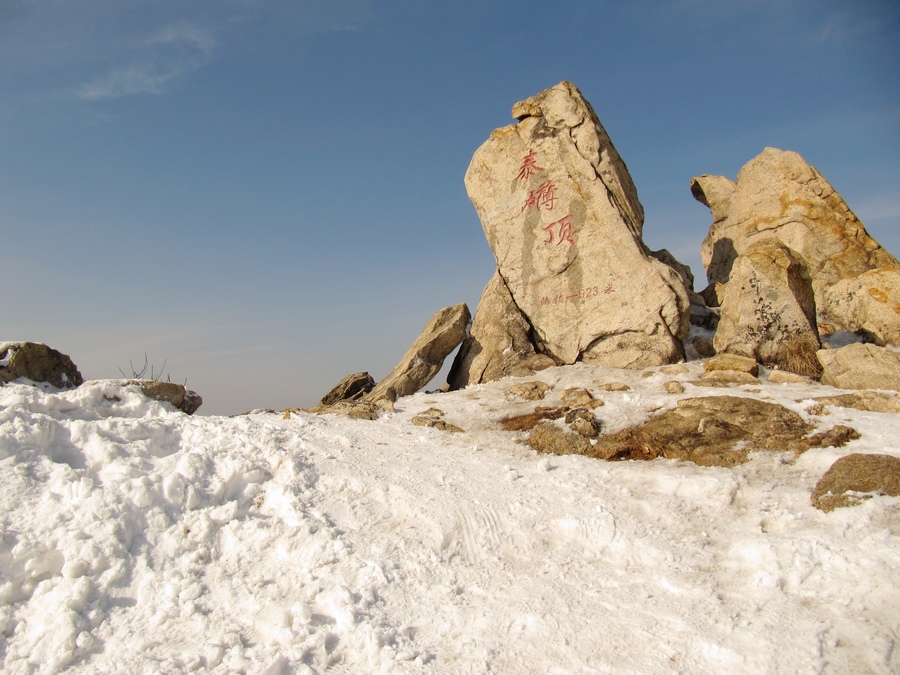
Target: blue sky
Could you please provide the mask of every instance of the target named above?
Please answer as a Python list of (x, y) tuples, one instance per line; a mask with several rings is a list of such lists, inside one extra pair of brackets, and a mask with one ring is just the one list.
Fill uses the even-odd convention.
[(646, 210), (645, 240), (651, 248), (668, 248), (693, 269), (699, 290), (706, 284), (698, 249), (710, 223), (709, 211), (690, 197), (690, 177), (704, 173), (733, 176), (767, 145), (798, 151), (834, 185), (876, 239), (897, 256), (900, 249), (900, 9), (887, 0), (669, 0), (593, 1), (397, 0), (0, 0), (0, 284), (4, 292), (0, 340), (39, 340), (71, 355), (87, 379), (114, 377), (145, 360), (204, 396), (203, 414), (231, 414), (258, 407), (310, 406), (344, 375), (364, 369), (383, 378), (437, 309), (465, 300), (473, 311), (495, 264), (462, 181), (471, 155), (495, 128), (509, 124), (512, 104), (564, 79), (574, 82), (591, 101), (631, 172)]

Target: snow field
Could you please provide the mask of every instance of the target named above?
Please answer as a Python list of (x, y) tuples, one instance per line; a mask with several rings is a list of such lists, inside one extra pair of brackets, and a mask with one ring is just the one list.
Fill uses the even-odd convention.
[[(236, 418), (186, 416), (140, 395), (139, 388), (105, 380), (60, 393), (17, 383), (0, 388), (0, 647), (4, 672), (268, 673), (673, 673), (891, 673), (900, 671), (900, 541), (900, 499), (882, 497), (825, 515), (809, 505), (812, 486), (836, 458), (852, 452), (900, 453), (900, 416), (833, 408), (821, 418), (807, 415), (808, 398), (834, 391), (817, 385), (770, 385), (710, 391), (687, 384), (683, 396), (663, 394), (663, 381), (697, 379), (697, 364), (678, 377), (578, 366), (548, 370), (536, 376), (554, 388), (542, 404), (553, 405), (565, 387), (584, 386), (606, 401), (595, 412), (608, 432), (636, 424), (683, 397), (726, 393), (764, 398), (787, 406), (824, 428), (844, 422), (863, 436), (841, 449), (762, 453), (734, 469), (709, 468), (665, 460), (611, 463), (576, 457), (540, 456), (521, 442), (525, 435), (498, 431), (498, 418), (533, 410), (536, 404), (507, 395), (510, 380), (447, 394), (420, 394), (397, 401), (397, 412), (372, 422), (322, 416), (258, 413)], [(463, 435), (412, 426), (412, 415), (437, 406)], [(614, 380), (629, 383), (631, 392), (597, 392), (598, 384)]]

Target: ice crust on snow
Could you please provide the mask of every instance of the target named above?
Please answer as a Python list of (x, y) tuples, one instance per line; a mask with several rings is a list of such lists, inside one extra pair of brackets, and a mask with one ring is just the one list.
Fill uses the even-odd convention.
[[(893, 673), (900, 671), (900, 498), (880, 497), (826, 515), (810, 506), (812, 486), (836, 459), (853, 451), (900, 455), (900, 416), (832, 407), (819, 418), (806, 412), (811, 398), (836, 391), (819, 385), (789, 384), (730, 388), (729, 395), (761, 397), (791, 408), (824, 430), (837, 423), (855, 427), (863, 437), (839, 449), (761, 453), (734, 469), (706, 468), (674, 461), (617, 462), (539, 455), (522, 443), (524, 435), (499, 431), (498, 419), (534, 410), (535, 403), (508, 395), (511, 379), (447, 394), (419, 394), (397, 400), (396, 412), (371, 422), (293, 412), (289, 417), (262, 412), (234, 418), (186, 416), (118, 382), (90, 382), (67, 392), (16, 383), (0, 387), (0, 653), (3, 673), (39, 672), (468, 673), (498, 672)], [(595, 411), (607, 433), (642, 422), (653, 412), (673, 407), (679, 398), (709, 393), (692, 385), (703, 367), (692, 363), (683, 375), (631, 372), (579, 365), (547, 370), (535, 376), (553, 387), (541, 404), (553, 405), (565, 388), (584, 387), (606, 403)], [(434, 406), (466, 433), (452, 434), (410, 424), (412, 416)], [(665, 394), (662, 385), (673, 378), (685, 384), (683, 395)], [(603, 392), (599, 385), (624, 380), (630, 392)]]

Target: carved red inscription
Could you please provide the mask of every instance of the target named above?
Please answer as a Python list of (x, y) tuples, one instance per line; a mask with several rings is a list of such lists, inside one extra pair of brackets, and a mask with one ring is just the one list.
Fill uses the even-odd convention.
[(534, 174), (538, 171), (543, 171), (544, 169), (536, 164), (536, 151), (530, 151), (525, 157), (519, 173), (517, 177), (520, 180), (525, 180)]
[[(573, 246), (576, 242), (572, 239), (573, 231), (572, 215), (567, 215), (561, 219), (550, 224), (541, 229), (548, 233), (548, 238), (543, 242), (546, 244), (552, 244), (555, 240), (556, 245), (566, 242)], [(556, 228), (556, 232), (554, 234), (554, 228)]]
[(533, 206), (539, 210), (552, 210), (557, 199), (556, 193), (557, 188), (551, 179), (543, 183), (535, 190), (530, 191), (529, 195), (521, 210), (522, 211), (529, 207)]

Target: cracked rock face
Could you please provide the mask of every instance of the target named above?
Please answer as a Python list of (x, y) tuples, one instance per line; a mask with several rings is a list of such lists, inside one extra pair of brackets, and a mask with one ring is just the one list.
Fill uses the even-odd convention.
[(536, 350), (563, 365), (581, 360), (616, 367), (645, 367), (674, 362), (683, 357), (682, 341), (689, 331), (689, 297), (684, 280), (671, 267), (651, 257), (641, 239), (643, 211), (628, 171), (591, 107), (574, 85), (564, 82), (512, 107), (517, 123), (494, 131), (474, 155), (464, 180), (498, 264), (498, 273), (510, 292), (514, 305), (532, 327)]
[(767, 366), (807, 376), (815, 377), (819, 375), (820, 367), (815, 355), (820, 346), (816, 320), (816, 310), (810, 278), (799, 255), (777, 242), (763, 241), (750, 246), (733, 264), (730, 282), (725, 286), (721, 307), (721, 315), (714, 341), (715, 350), (719, 353), (737, 354), (762, 363)]
[[(818, 312), (828, 318), (834, 312), (838, 321), (846, 317), (835, 298), (829, 296), (828, 289), (843, 280), (854, 279), (870, 270), (883, 269), (900, 272), (897, 261), (872, 238), (841, 197), (822, 175), (796, 152), (767, 148), (740, 169), (735, 183), (724, 176), (703, 175), (692, 179), (691, 190), (696, 199), (709, 207), (714, 220), (700, 251), (710, 284), (728, 282), (736, 259), (761, 241), (778, 242), (796, 252), (806, 265), (811, 280)], [(869, 283), (876, 294), (891, 295), (881, 289), (889, 279), (876, 278)]]

